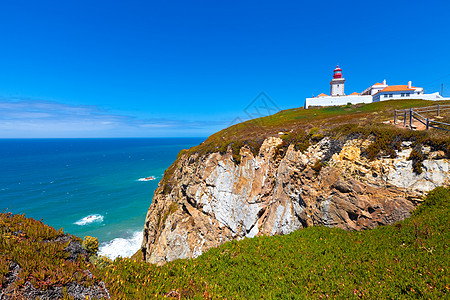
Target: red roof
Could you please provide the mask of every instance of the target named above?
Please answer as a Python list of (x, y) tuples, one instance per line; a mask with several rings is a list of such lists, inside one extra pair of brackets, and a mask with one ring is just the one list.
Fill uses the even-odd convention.
[(359, 93), (355, 92), (354, 92), (349, 95), (359, 95)]
[(323, 93), (320, 94), (316, 97), (325, 96), (329, 96)]
[(417, 88), (415, 87), (413, 87), (409, 88), (408, 85), (392, 85), (394, 86), (389, 86), (379, 91), (380, 92), (387, 92), (404, 91), (413, 91)]

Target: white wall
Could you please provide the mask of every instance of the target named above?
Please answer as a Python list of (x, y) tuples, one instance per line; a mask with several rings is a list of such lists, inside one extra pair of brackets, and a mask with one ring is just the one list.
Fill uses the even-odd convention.
[(432, 100), (436, 101), (443, 100), (449, 100), (449, 98), (445, 98), (440, 96), (438, 92), (431, 94), (412, 95), (410, 96), (415, 99)]
[[(379, 95), (379, 101), (384, 101), (402, 99), (418, 99), (419, 95), (420, 96), (422, 95), (413, 94), (415, 93), (411, 91), (405, 92), (407, 91), (393, 91), (391, 92), (383, 92), (377, 95), (378, 97)], [(403, 97), (401, 97), (402, 92), (403, 93), (406, 95)], [(377, 102), (375, 98), (374, 96), (375, 103), (376, 102)], [(409, 96), (407, 95), (405, 94), (409, 94)], [(392, 95), (392, 97), (389, 96)]]
[(377, 87), (378, 88), (373, 88), (371, 89), (371, 93), (369, 94), (373, 95), (375, 94), (386, 87), (388, 86), (386, 84), (385, 86)]
[[(312, 98), (306, 98), (304, 108), (306, 109), (312, 106), (334, 106), (345, 105), (348, 103), (354, 104), (363, 103), (370, 103), (374, 100), (371, 95), (357, 96), (350, 96), (341, 96), (331, 97), (331, 96)], [(450, 98), (445, 98), (440, 96), (439, 93), (427, 94), (421, 94), (419, 95), (411, 93), (410, 97), (401, 97), (401, 92), (392, 92), (393, 97), (389, 98), (390, 97), (384, 98), (383, 94), (376, 95), (381, 97), (379, 101), (397, 100), (402, 99), (404, 100), (409, 99), (434, 100), (434, 101), (445, 100), (450, 100)]]
[(329, 97), (331, 96), (324, 97), (310, 98), (306, 98), (304, 107), (307, 109), (310, 106), (332, 106), (345, 105), (348, 103), (354, 104), (361, 103), (371, 103), (372, 101), (372, 96), (368, 95), (361, 96), (353, 95), (355, 96), (348, 95), (350, 96), (343, 96)]
[(397, 100), (400, 99), (406, 100), (407, 99), (413, 99), (430, 100), (434, 100), (436, 101), (441, 100), (445, 100), (445, 98), (441, 97), (438, 92), (431, 94), (422, 94), (412, 93), (408, 96), (401, 97), (401, 92), (386, 92), (386, 94), (392, 94), (392, 97), (388, 97), (386, 98), (385, 99), (384, 94), (379, 94), (380, 98), (379, 101)]

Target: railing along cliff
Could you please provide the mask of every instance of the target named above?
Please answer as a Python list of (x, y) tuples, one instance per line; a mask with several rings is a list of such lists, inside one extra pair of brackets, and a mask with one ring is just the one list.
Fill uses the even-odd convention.
[[(413, 127), (413, 121), (416, 120), (425, 125), (427, 131), (431, 128), (439, 129), (441, 130), (450, 131), (450, 124), (448, 123), (436, 121), (432, 119), (424, 117), (421, 113), (435, 112), (437, 113), (436, 117), (441, 117), (441, 112), (448, 110), (450, 110), (450, 105), (443, 105), (437, 104), (439, 105), (425, 107), (415, 108), (400, 110), (394, 109), (394, 124), (397, 124), (399, 117), (403, 117), (403, 126), (407, 128), (407, 124), (411, 130)], [(448, 126), (448, 128), (444, 128), (439, 126)]]

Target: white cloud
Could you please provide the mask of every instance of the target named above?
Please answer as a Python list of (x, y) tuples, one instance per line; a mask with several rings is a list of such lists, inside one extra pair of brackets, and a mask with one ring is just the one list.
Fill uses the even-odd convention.
[(228, 122), (208, 121), (190, 121), (163, 119), (139, 119), (132, 116), (109, 113), (93, 105), (70, 105), (52, 101), (23, 99), (0, 99), (0, 138), (69, 137), (118, 137), (185, 136), (205, 136), (223, 128)]

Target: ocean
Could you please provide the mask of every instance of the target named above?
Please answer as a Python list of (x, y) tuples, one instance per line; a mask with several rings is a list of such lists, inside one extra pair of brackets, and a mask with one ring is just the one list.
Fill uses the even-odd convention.
[[(100, 243), (99, 253), (114, 259), (119, 255), (123, 257), (132, 255), (140, 248), (145, 217), (151, 202), (154, 191), (162, 177), (165, 169), (171, 165), (180, 150), (192, 147), (204, 141), (204, 138), (123, 138), (121, 139), (0, 139), (0, 211), (21, 214), (39, 220), (58, 229), (62, 227), (66, 233), (74, 234), (82, 238), (87, 235), (97, 237)], [(153, 176), (154, 180), (143, 181), (142, 178)]]

